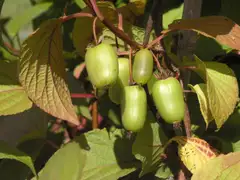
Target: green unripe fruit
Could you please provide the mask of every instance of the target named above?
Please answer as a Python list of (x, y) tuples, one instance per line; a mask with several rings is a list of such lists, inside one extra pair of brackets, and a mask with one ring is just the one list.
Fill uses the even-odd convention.
[(134, 58), (133, 67), (133, 80), (138, 84), (139, 84), (143, 85), (147, 83), (151, 77), (153, 72), (153, 58), (152, 54), (149, 50), (145, 49), (141, 49), (143, 50), (138, 51), (135, 56)]
[(152, 92), (153, 99), (159, 113), (164, 120), (168, 123), (172, 124), (179, 121), (183, 120), (185, 111), (185, 106), (183, 92), (182, 88), (179, 82), (176, 78), (171, 77), (164, 80), (159, 80), (153, 85)]
[(128, 130), (133, 132), (137, 132), (143, 128), (146, 119), (147, 111), (147, 99), (145, 91), (141, 86), (136, 85), (134, 86), (126, 86), (124, 89), (122, 98), (121, 103), (122, 125), (123, 123), (124, 128)]
[(120, 104), (120, 101), (122, 96), (122, 92), (125, 86), (127, 86), (129, 82), (129, 60), (126, 58), (119, 58), (118, 61), (119, 67), (118, 65), (119, 71), (119, 72), (117, 80), (115, 84), (109, 88), (109, 97), (113, 103)]
[(88, 73), (89, 79), (93, 85), (97, 88), (105, 88), (110, 86), (116, 82), (118, 75), (118, 66), (117, 55), (112, 46), (107, 44), (102, 43), (102, 44), (96, 46), (87, 50), (85, 57), (86, 68)]

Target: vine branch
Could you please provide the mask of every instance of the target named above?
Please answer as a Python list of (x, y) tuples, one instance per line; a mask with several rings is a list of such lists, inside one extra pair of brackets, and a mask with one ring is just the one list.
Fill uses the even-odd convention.
[[(142, 48), (142, 45), (133, 40), (121, 30), (113, 25), (109, 20), (105, 18), (97, 6), (96, 1), (94, 0), (90, 0), (91, 6), (88, 5), (94, 12), (101, 22), (107, 27), (118, 37), (128, 44), (133, 48), (138, 49), (138, 48)], [(88, 2), (87, 0), (84, 1)], [(88, 4), (87, 2), (86, 4)]]

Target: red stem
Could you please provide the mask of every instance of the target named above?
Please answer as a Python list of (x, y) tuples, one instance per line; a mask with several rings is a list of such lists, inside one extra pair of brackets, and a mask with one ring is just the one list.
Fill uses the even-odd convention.
[(98, 102), (96, 99), (93, 103), (92, 110), (92, 127), (93, 129), (97, 129), (98, 127)]
[(66, 16), (65, 15), (59, 18), (62, 22), (65, 22), (74, 18), (85, 17), (90, 17), (90, 18), (94, 17), (92, 14), (88, 13), (79, 12), (81, 13), (77, 13)]
[(96, 96), (93, 94), (86, 94), (82, 93), (84, 94), (72, 93), (71, 96), (73, 98), (93, 98)]
[(103, 24), (109, 29), (113, 32), (114, 32), (115, 35), (121, 39), (132, 47), (136, 49), (138, 49), (142, 48), (142, 45), (133, 40), (121, 30), (114, 26), (109, 20), (105, 18), (98, 8), (95, 0), (90, 0), (91, 6), (93, 7), (89, 7), (93, 9), (96, 15)]
[(151, 48), (151, 47), (157, 43), (159, 43), (160, 40), (164, 38), (165, 34), (163, 34), (161, 35), (147, 45), (147, 49)]

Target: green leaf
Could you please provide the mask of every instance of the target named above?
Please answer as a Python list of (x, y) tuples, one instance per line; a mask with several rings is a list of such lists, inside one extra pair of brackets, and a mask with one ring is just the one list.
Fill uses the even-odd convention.
[(45, 2), (47, 3), (42, 3), (32, 6), (32, 7), (25, 10), (24, 13), (20, 14), (18, 14), (9, 21), (6, 26), (8, 32), (10, 36), (14, 37), (24, 25), (28, 23), (35, 18), (47, 10), (53, 4), (49, 2)]
[(147, 120), (144, 126), (144, 127), (137, 135), (135, 142), (134, 142), (132, 151), (136, 158), (140, 160), (142, 163), (142, 170), (140, 174), (140, 176), (142, 176), (150, 172), (155, 171), (163, 165), (161, 161), (161, 155), (163, 152), (163, 146), (161, 146), (167, 142), (167, 138), (163, 131), (159, 125), (156, 121), (156, 120), (152, 113), (149, 111), (147, 116)]
[[(92, 39), (93, 35), (93, 22), (94, 18), (86, 17), (82, 17), (75, 20), (72, 36), (74, 45), (77, 50), (80, 54), (82, 56), (86, 55), (85, 54), (85, 50), (87, 46)], [(103, 2), (98, 2), (97, 4), (101, 12), (103, 13), (104, 17), (107, 17), (110, 21), (115, 22), (117, 21), (118, 17), (116, 10), (114, 6), (111, 2), (105, 2), (101, 1)], [(103, 25), (99, 20), (97, 20), (96, 25), (96, 31), (97, 33), (101, 31), (104, 26)], [(85, 8), (84, 8), (82, 12), (91, 12), (89, 8), (87, 7)]]
[(238, 94), (239, 92), (238, 87), (238, 83), (234, 73), (226, 64), (215, 62), (202, 62), (198, 57), (194, 56), (195, 61), (187, 60), (185, 59), (184, 66), (196, 66), (193, 70), (199, 74), (206, 83), (207, 87), (207, 94), (209, 105), (211, 112), (212, 116), (217, 124), (217, 128), (221, 127), (234, 110), (235, 107), (238, 100)]
[(10, 159), (15, 160), (21, 162), (30, 168), (34, 175), (36, 176), (36, 173), (33, 162), (32, 161), (31, 157), (30, 157), (24, 153), (15, 148), (10, 146), (6, 143), (2, 141), (0, 141), (0, 159)]
[(182, 19), (183, 10), (184, 4), (182, 3), (179, 7), (175, 8), (172, 9), (163, 14), (163, 27), (164, 29), (168, 29), (168, 25), (172, 23), (173, 21), (178, 19)]
[(81, 179), (83, 170), (85, 163), (86, 159), (86, 155), (84, 151), (80, 148), (80, 144), (77, 143), (79, 142), (72, 142), (65, 145), (52, 156), (43, 169), (39, 176), (39, 180), (54, 180), (52, 179), (61, 180), (67, 180), (65, 179), (77, 180)]
[(216, 180), (214, 179), (223, 180), (225, 179), (230, 180), (235, 180), (239, 179), (240, 175), (240, 170), (239, 172), (240, 166), (240, 152), (235, 152), (237, 153), (232, 153), (225, 155), (221, 155), (213, 159), (208, 161), (204, 166), (204, 167), (196, 171), (193, 175), (191, 179), (194, 180), (200, 180), (204, 179), (211, 180)]
[(122, 135), (121, 130), (117, 130), (112, 133), (108, 133), (105, 128), (102, 130), (94, 130), (84, 134), (76, 138), (73, 142), (69, 143), (62, 148), (54, 154), (43, 169), (40, 175), (40, 179), (47, 180), (57, 179), (62, 180), (68, 179), (75, 180), (97, 180), (95, 179), (104, 180), (108, 180), (117, 179), (128, 174), (136, 169), (139, 165), (139, 164), (134, 158), (131, 153), (131, 141)]
[(207, 87), (206, 84), (200, 83), (202, 84), (198, 84), (194, 86), (190, 85), (189, 86), (197, 95), (200, 106), (200, 109), (206, 124), (206, 127), (208, 127), (209, 121), (210, 123), (213, 119), (209, 106), (207, 91)]
[[(0, 28), (0, 45), (4, 44), (3, 43), (2, 34), (2, 28)], [(2, 9), (4, 2), (4, 0), (0, 0), (0, 14), (1, 16)]]
[(17, 61), (13, 62), (8, 62), (1, 60), (0, 63), (0, 105), (1, 103), (0, 110), (0, 115), (10, 115), (22, 112), (32, 107), (32, 103), (29, 99), (26, 93), (17, 80)]
[(20, 62), (20, 71), (19, 78), (22, 85), (25, 89), (28, 95), (33, 102), (43, 110), (48, 113), (58, 118), (65, 120), (77, 125), (79, 124), (78, 118), (75, 112), (74, 107), (72, 104), (70, 94), (66, 82), (66, 78), (65, 65), (63, 57), (63, 44), (61, 34), (61, 21), (57, 19), (53, 19), (45, 22), (28, 38), (23, 42), (21, 51)]
[(207, 91), (209, 99), (209, 104), (212, 115), (215, 120), (216, 123), (218, 128), (220, 128), (234, 110), (236, 104), (238, 100), (238, 93), (239, 93), (237, 80), (235, 76), (233, 71), (226, 65), (221, 63), (213, 62), (206, 62), (207, 77)]
[(82, 9), (86, 7), (86, 5), (84, 1), (82, 0), (75, 0), (75, 3)]

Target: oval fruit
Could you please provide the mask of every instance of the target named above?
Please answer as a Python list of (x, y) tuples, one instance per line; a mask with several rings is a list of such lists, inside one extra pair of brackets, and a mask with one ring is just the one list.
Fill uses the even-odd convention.
[(141, 49), (143, 50), (138, 51), (135, 56), (134, 58), (133, 67), (133, 80), (138, 84), (139, 84), (143, 85), (147, 83), (151, 77), (153, 72), (153, 59), (152, 54), (149, 50), (145, 49)]
[(112, 46), (111, 45), (102, 43), (102, 44), (96, 46), (87, 50), (85, 57), (86, 68), (88, 73), (89, 79), (93, 85), (97, 88), (104, 88), (108, 87), (116, 82), (118, 75), (118, 66), (117, 55)]
[(119, 68), (118, 70), (119, 72), (117, 80), (115, 84), (114, 85), (110, 87), (108, 93), (109, 93), (109, 97), (111, 100), (113, 102), (117, 104), (121, 104), (120, 103), (122, 92), (125, 86), (127, 86), (129, 82), (129, 60), (126, 58), (119, 58), (118, 61), (119, 66), (117, 67)]
[(171, 77), (164, 80), (159, 80), (153, 85), (152, 92), (153, 99), (159, 113), (164, 120), (168, 123), (172, 124), (179, 121), (183, 120), (185, 111), (185, 106), (183, 92), (182, 88), (179, 82), (176, 78)]
[(143, 128), (146, 119), (147, 109), (147, 99), (145, 91), (141, 86), (136, 85), (134, 86), (126, 86), (124, 89), (122, 98), (121, 103), (122, 125), (123, 123), (124, 128), (128, 130), (133, 132), (137, 132)]

